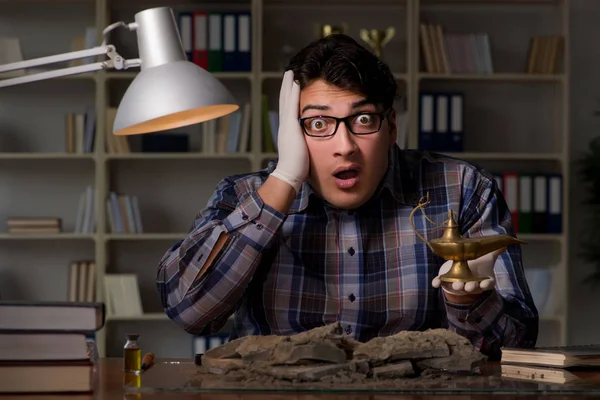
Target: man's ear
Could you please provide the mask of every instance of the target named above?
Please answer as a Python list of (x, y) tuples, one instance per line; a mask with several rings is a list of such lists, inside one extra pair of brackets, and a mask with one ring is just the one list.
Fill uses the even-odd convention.
[(396, 143), (397, 139), (397, 129), (396, 112), (395, 108), (391, 108), (390, 112), (387, 118), (389, 130), (389, 145), (390, 147), (394, 145)]

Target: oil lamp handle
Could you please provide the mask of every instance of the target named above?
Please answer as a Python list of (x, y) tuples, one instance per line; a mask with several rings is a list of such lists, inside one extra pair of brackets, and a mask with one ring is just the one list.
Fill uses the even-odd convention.
[(429, 197), (429, 193), (426, 194), (426, 200), (420, 199), (418, 205), (411, 211), (409, 220), (411, 227), (415, 233), (422, 241), (426, 243), (431, 250), (435, 252), (429, 242), (419, 233), (414, 224), (413, 219), (415, 213), (420, 209), (427, 221), (432, 222), (427, 216), (422, 209), (430, 203)]

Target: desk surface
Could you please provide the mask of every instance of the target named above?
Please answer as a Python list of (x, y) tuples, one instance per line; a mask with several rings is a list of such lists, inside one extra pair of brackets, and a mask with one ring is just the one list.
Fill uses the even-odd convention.
[[(146, 399), (172, 399), (176, 400), (187, 399), (234, 400), (285, 400), (289, 399), (300, 400), (360, 400), (364, 399), (373, 400), (393, 399), (406, 400), (420, 400), (433, 395), (429, 393), (389, 393), (367, 392), (363, 393), (341, 392), (331, 392), (327, 393), (319, 392), (239, 392), (195, 392), (170, 390), (153, 392), (131, 393), (124, 391), (123, 386), (122, 360), (118, 358), (100, 359), (98, 366), (98, 389), (94, 394), (61, 396), (47, 395), (32, 396), (6, 395), (0, 395), (0, 400), (9, 399), (31, 399), (50, 400), (67, 398), (71, 400)], [(594, 394), (565, 394), (555, 393), (562, 399), (570, 397), (580, 399), (598, 398), (600, 394), (600, 370), (596, 371), (574, 371), (573, 373), (589, 384), (597, 386), (599, 391)], [(461, 400), (489, 400), (490, 393), (475, 393), (471, 394), (463, 392), (454, 394), (441, 393), (434, 396), (441, 399), (457, 399), (457, 394)], [(494, 400), (514, 399), (516, 395), (521, 397), (518, 392), (511, 393), (493, 394)], [(531, 394), (526, 397), (533, 400), (547, 396), (540, 394)], [(164, 366), (161, 371), (168, 371)], [(177, 373), (177, 369), (173, 369), (173, 373)]]

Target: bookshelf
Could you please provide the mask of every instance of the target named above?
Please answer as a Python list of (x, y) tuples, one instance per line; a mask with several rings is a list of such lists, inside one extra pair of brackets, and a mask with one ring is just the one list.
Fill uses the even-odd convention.
[[(72, 259), (95, 259), (97, 297), (103, 299), (103, 275), (111, 273), (137, 273), (144, 312), (141, 316), (109, 316), (105, 328), (97, 335), (100, 355), (120, 355), (124, 334), (134, 330), (161, 356), (191, 356), (191, 338), (166, 318), (161, 309), (154, 283), (157, 263), (169, 246), (184, 237), (196, 213), (203, 207), (218, 181), (226, 175), (257, 170), (277, 154), (262, 151), (261, 102), (263, 93), (268, 94), (270, 108), (275, 110), (281, 75), (281, 48), (287, 45), (297, 50), (315, 37), (317, 24), (346, 22), (351, 35), (360, 41), (359, 29), (396, 27), (396, 34), (383, 50), (383, 59), (391, 66), (403, 95), (403, 102), (408, 114), (408, 148), (419, 146), (419, 91), (464, 91), (469, 135), (464, 151), (450, 154), (494, 170), (547, 171), (563, 174), (563, 231), (559, 234), (518, 234), (530, 244), (523, 247), (525, 267), (543, 260), (556, 268), (562, 309), (541, 317), (540, 329), (550, 336), (540, 338), (543, 344), (567, 344), (568, 230), (569, 123), (568, 8), (564, 0), (493, 0), (484, 2), (461, 0), (393, 0), (361, 1), (231, 0), (199, 4), (188, 0), (135, 0), (124, 2), (113, 0), (60, 1), (32, 0), (20, 3), (0, 1), (0, 33), (20, 36), (24, 59), (67, 52), (73, 36), (82, 34), (86, 26), (105, 27), (118, 20), (133, 21), (133, 13), (153, 6), (170, 6), (177, 12), (201, 10), (251, 10), (252, 20), (252, 70), (248, 72), (214, 72), (240, 101), (253, 104), (249, 153), (109, 153), (105, 147), (106, 118), (96, 118), (96, 145), (92, 153), (70, 154), (64, 152), (64, 114), (91, 104), (100, 117), (110, 107), (116, 107), (128, 84), (135, 78), (137, 71), (103, 71), (2, 89), (0, 125), (16, 143), (0, 139), (1, 189), (9, 197), (0, 201), (3, 219), (15, 215), (58, 215), (64, 219), (65, 231), (59, 234), (18, 236), (0, 231), (0, 253), (8, 260), (0, 263), (0, 271), (25, 288), (18, 291), (0, 285), (0, 296), (60, 299), (67, 296), (66, 270)], [(440, 23), (449, 32), (488, 32), (492, 45), (493, 73), (428, 73), (421, 56), (420, 21)], [(95, 203), (103, 205), (111, 191), (138, 196), (145, 233), (113, 233), (109, 227), (106, 207), (95, 207), (96, 231), (90, 234), (73, 233), (79, 196), (88, 184), (96, 186)], [(565, 44), (558, 73), (525, 73), (530, 37), (551, 33), (563, 35)], [(136, 57), (135, 33), (119, 31), (113, 42), (122, 56)], [(27, 279), (26, 267), (55, 283), (49, 286)], [(180, 131), (199, 136), (200, 127), (186, 127)], [(40, 260), (55, 249), (53, 255), (40, 266)], [(539, 136), (552, 131), (552, 140)], [(42, 40), (45, 35), (54, 39), (48, 44)], [(42, 30), (43, 20), (53, 22)], [(139, 138), (131, 137), (132, 147)], [(35, 188), (26, 181), (35, 180)]]

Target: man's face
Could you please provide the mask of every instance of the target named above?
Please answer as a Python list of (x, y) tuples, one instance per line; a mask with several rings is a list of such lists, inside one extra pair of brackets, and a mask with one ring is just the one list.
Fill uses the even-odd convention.
[[(365, 203), (373, 194), (387, 170), (388, 162), (388, 149), (396, 142), (396, 133), (395, 112), (392, 110), (388, 117), (383, 119), (380, 129), (376, 133), (365, 135), (356, 135), (350, 132), (344, 123), (340, 122), (335, 135), (327, 137), (314, 137), (305, 135), (310, 162), (309, 182), (315, 191), (331, 204), (341, 209), (354, 209)], [(330, 116), (339, 118), (357, 114), (353, 124), (356, 130), (376, 130), (379, 124), (373, 125), (369, 116), (360, 113), (379, 113), (384, 112), (374, 104), (364, 103), (365, 97), (344, 90), (320, 80), (315, 80), (300, 92), (300, 117)], [(308, 125), (317, 131), (326, 127), (324, 120), (314, 119)]]

